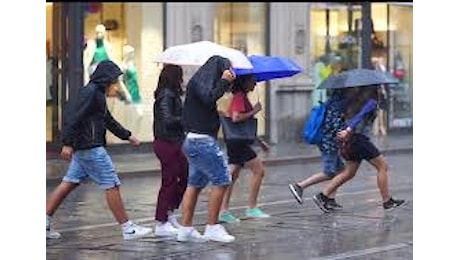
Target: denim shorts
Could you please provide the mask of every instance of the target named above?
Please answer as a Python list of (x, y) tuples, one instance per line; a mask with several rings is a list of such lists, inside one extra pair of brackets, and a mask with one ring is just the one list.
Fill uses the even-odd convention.
[(121, 183), (116, 173), (111, 159), (104, 147), (98, 147), (84, 150), (77, 150), (73, 155), (67, 172), (63, 179), (64, 181), (72, 183), (80, 183), (89, 176), (101, 189), (109, 189), (121, 185)]
[(333, 177), (338, 173), (344, 169), (344, 163), (340, 156), (337, 154), (322, 154), (323, 168), (323, 172), (328, 176), (332, 178)]
[(193, 138), (187, 137), (183, 144), (183, 149), (188, 158), (189, 164), (189, 168), (188, 185), (198, 188), (204, 188), (210, 181), (213, 186), (228, 186), (231, 182), (231, 177), (229, 172), (228, 165), (223, 153), (218, 144), (215, 138), (208, 136), (210, 137), (205, 137)]

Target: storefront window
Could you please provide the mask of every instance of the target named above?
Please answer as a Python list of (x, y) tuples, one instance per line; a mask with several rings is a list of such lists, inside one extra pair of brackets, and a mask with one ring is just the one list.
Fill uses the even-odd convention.
[[(389, 87), (388, 126), (391, 128), (412, 127), (412, 6), (377, 3), (372, 3), (371, 7), (372, 27), (372, 48), (371, 55), (372, 63), (376, 69), (388, 71), (401, 80), (399, 84)], [(316, 3), (312, 5), (311, 18), (311, 25), (310, 50), (312, 54), (311, 67), (311, 76), (316, 87), (328, 76), (343, 70), (361, 67), (361, 4), (356, 5), (327, 3)], [(327, 99), (325, 90), (314, 89), (312, 96), (312, 103)]]
[(413, 127), (412, 116), (413, 75), (412, 73), (413, 23), (413, 10), (412, 6), (390, 5), (389, 6), (389, 39), (390, 45), (389, 54), (389, 70), (394, 76), (400, 80), (400, 83), (391, 88), (391, 101), (389, 110), (389, 128), (396, 128)]
[[(94, 68), (100, 61), (110, 59), (120, 66), (124, 73), (120, 79), (120, 83), (124, 92), (120, 98), (107, 98), (108, 108), (112, 115), (143, 142), (151, 141), (153, 137), (152, 129), (153, 115), (152, 109), (153, 103), (153, 94), (159, 73), (161, 68), (153, 63), (156, 56), (163, 49), (162, 3), (102, 3), (90, 2), (86, 12), (84, 24), (85, 32), (85, 46), (83, 58), (84, 70), (84, 82), (87, 83)], [(108, 132), (107, 140), (109, 144), (123, 142)]]
[[(315, 88), (325, 79), (329, 76), (348, 69), (356, 68), (360, 66), (360, 29), (361, 9), (360, 5), (351, 5), (339, 3), (313, 3), (311, 7), (310, 26), (311, 30), (310, 39), (311, 64), (310, 74), (314, 82)], [(314, 89), (312, 96), (313, 105), (326, 100), (326, 91), (322, 90)]]
[(52, 58), (52, 51), (51, 53), (53, 34), (52, 35), (53, 27), (53, 3), (47, 3), (46, 6), (46, 142), (51, 142), (53, 135), (53, 110), (52, 79), (52, 67), (53, 63)]
[[(214, 31), (214, 40), (219, 44), (237, 49), (248, 55), (266, 55), (266, 3), (216, 3), (216, 11)], [(265, 112), (266, 107), (265, 94), (265, 82), (259, 82), (253, 92), (249, 93), (249, 98), (253, 104), (259, 101), (264, 109), (255, 116), (258, 118), (258, 135), (265, 135)], [(227, 110), (232, 95), (226, 94), (218, 101), (218, 108), (222, 110)]]

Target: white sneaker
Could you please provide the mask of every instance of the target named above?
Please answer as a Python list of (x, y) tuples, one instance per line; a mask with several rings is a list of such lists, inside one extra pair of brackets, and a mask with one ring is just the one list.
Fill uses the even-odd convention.
[(155, 225), (155, 233), (154, 231), (155, 236), (173, 236), (177, 235), (178, 231), (169, 221), (163, 223), (159, 222)]
[(207, 239), (196, 230), (195, 228), (191, 227), (185, 227), (183, 226), (178, 229), (177, 240), (177, 241), (182, 242), (197, 242), (195, 243), (207, 242)]
[(46, 223), (46, 238), (49, 239), (60, 239), (62, 237), (61, 234), (52, 229), (51, 228), (51, 216), (50, 218), (47, 214)]
[(178, 229), (179, 228), (183, 226), (178, 222), (178, 221), (176, 216), (174, 215), (169, 215), (168, 217), (168, 221), (174, 228)]
[(203, 236), (209, 240), (214, 241), (227, 243), (235, 241), (235, 237), (231, 235), (229, 235), (223, 226), (219, 224), (214, 224), (216, 225), (206, 225), (206, 228)]
[(152, 228), (145, 227), (132, 223), (128, 228), (124, 228), (123, 231), (123, 238), (126, 240), (130, 240), (139, 238), (143, 237), (152, 232)]

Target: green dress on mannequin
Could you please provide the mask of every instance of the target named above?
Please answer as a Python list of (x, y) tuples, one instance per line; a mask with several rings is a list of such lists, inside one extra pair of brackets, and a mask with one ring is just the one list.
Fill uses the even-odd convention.
[(141, 99), (139, 91), (138, 80), (137, 71), (135, 67), (131, 66), (126, 69), (124, 73), (124, 80), (129, 92), (130, 92), (132, 100), (132, 103), (140, 103)]
[(96, 39), (96, 48), (93, 56), (93, 60), (91, 61), (91, 65), (96, 64), (102, 61), (109, 60), (109, 57), (107, 52), (104, 46), (103, 39)]

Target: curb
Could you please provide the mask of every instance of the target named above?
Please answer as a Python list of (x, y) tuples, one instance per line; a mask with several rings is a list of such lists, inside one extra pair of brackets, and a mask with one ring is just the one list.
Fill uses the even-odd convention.
[[(262, 158), (262, 162), (263, 162), (265, 166), (271, 166), (284, 165), (292, 163), (297, 163), (320, 162), (321, 158), (320, 154), (316, 155), (311, 155), (307, 156), (303, 155), (299, 156), (291, 156), (272, 158)], [(125, 178), (144, 177), (152, 175), (161, 174), (161, 168), (152, 168), (152, 169), (133, 171), (121, 171), (117, 173), (120, 178)], [(407, 148), (397, 148), (381, 150), (382, 154), (387, 155), (391, 155), (404, 154), (408, 153), (413, 152), (413, 147)], [(47, 184), (57, 184), (61, 182), (62, 176), (57, 177), (48, 177), (46, 180)]]

